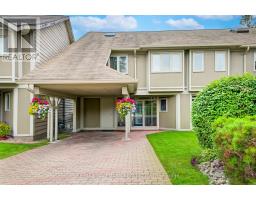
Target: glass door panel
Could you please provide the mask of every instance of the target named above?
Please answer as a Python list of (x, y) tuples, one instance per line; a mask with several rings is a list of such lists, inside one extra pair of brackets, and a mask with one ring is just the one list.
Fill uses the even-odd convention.
[(143, 126), (143, 101), (137, 101), (136, 104), (136, 110), (134, 114), (133, 115), (133, 126)]
[(145, 126), (155, 126), (157, 125), (157, 121), (156, 106), (156, 101), (154, 100), (145, 100), (144, 105), (144, 114), (145, 122)]

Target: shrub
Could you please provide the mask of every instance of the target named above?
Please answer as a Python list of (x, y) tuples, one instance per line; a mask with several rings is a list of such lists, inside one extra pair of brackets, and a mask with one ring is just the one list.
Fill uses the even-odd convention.
[(256, 77), (248, 73), (242, 76), (232, 76), (223, 78), (212, 82), (204, 89), (199, 93), (193, 102), (192, 107), (192, 121), (194, 129), (197, 134), (201, 146), (208, 148), (213, 148), (212, 135), (215, 132), (212, 128), (212, 124), (217, 118), (221, 116), (232, 117), (243, 117), (249, 115), (256, 115)]
[(3, 122), (0, 122), (0, 137), (4, 137), (8, 135), (9, 134), (11, 129), (9, 125)]
[(213, 125), (216, 130), (214, 137), (214, 142), (217, 150), (218, 150), (220, 158), (224, 162), (225, 170), (227, 174), (231, 181), (236, 184), (254, 182), (256, 181), (256, 117), (248, 116), (244, 118), (228, 118), (222, 117), (216, 120)]
[(217, 155), (216, 149), (212, 149), (206, 148), (204, 149), (203, 149), (201, 153), (197, 158), (198, 163), (206, 162), (211, 161), (213, 161), (217, 159), (218, 158)]

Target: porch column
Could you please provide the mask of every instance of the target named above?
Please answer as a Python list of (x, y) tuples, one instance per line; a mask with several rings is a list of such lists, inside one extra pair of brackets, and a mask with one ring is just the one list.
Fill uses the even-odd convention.
[(73, 113), (73, 132), (77, 132), (77, 126), (76, 128), (77, 122), (77, 111), (76, 113), (77, 107), (77, 98), (75, 99), (73, 99), (73, 108), (74, 106)]
[(50, 142), (53, 142), (53, 130), (54, 126), (53, 128), (54, 122), (53, 124), (54, 116), (54, 98), (52, 97), (49, 98), (50, 102), (50, 109), (49, 107), (50, 116), (49, 123), (50, 121), (49, 126), (49, 132)]
[(47, 139), (50, 139), (50, 108), (49, 111), (47, 115)]
[[(125, 132), (124, 141), (127, 141), (131, 139), (129, 139), (129, 135), (131, 128), (131, 124), (130, 122), (131, 118), (131, 114), (130, 112), (126, 115), (125, 120)], [(129, 95), (127, 87), (123, 87), (122, 90), (122, 94), (123, 94), (125, 98), (129, 98)]]
[(58, 140), (58, 107), (61, 99), (59, 98), (54, 97), (56, 98), (54, 98), (55, 102), (55, 141)]

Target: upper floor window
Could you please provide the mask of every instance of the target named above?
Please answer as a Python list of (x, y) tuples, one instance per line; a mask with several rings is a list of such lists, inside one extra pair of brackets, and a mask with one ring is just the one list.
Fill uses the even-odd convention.
[(110, 59), (110, 67), (122, 73), (127, 74), (128, 74), (128, 56), (111, 56)]
[(5, 101), (5, 111), (10, 111), (10, 100), (11, 102), (10, 97), (10, 93), (5, 93), (5, 97), (4, 95)]
[(203, 72), (204, 70), (204, 53), (200, 52), (194, 52), (193, 55), (193, 72)]
[(180, 52), (172, 52), (168, 53), (156, 53), (152, 54), (152, 61), (151, 70), (153, 73), (156, 72), (182, 72), (182, 53)]
[(226, 69), (226, 52), (224, 51), (216, 51), (215, 54), (215, 71), (225, 71)]

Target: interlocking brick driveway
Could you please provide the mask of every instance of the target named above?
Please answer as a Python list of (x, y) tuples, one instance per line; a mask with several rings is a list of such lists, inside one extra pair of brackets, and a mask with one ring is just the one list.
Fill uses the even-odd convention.
[(0, 184), (170, 184), (168, 177), (145, 136), (149, 131), (137, 131), (130, 134), (131, 141), (126, 142), (122, 141), (123, 132), (85, 132), (76, 134), (71, 137), (54, 144), (31, 150), (23, 153), (0, 161)]

